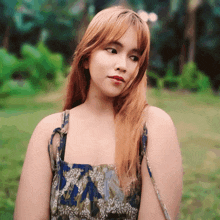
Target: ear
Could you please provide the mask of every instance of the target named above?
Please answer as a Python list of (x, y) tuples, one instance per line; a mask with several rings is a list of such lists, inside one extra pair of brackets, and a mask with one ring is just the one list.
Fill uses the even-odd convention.
[(89, 69), (89, 62), (87, 58), (84, 62), (84, 67), (85, 69)]

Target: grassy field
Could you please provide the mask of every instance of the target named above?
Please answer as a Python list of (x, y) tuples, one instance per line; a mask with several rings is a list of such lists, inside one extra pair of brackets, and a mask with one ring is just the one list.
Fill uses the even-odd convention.
[[(160, 93), (153, 89), (148, 89), (148, 103), (161, 108), (167, 112), (172, 118), (176, 127), (183, 157), (184, 177), (184, 185), (180, 216), (179, 219), (190, 220), (190, 219), (201, 220), (220, 219), (220, 136), (220, 104), (219, 97), (215, 97), (207, 94), (192, 94), (181, 92), (173, 92), (164, 90)], [(0, 184), (0, 220), (8, 220), (12, 219), (17, 190), (22, 167), (28, 143), (31, 135), (38, 122), (44, 117), (60, 110), (62, 105), (60, 97), (60, 93), (56, 92), (45, 95), (43, 94), (33, 97), (12, 97), (4, 100), (0, 100), (0, 175), (1, 179)]]

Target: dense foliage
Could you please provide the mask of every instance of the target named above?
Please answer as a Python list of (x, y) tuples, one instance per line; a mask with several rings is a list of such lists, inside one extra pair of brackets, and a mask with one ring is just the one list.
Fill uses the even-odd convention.
[[(131, 0), (119, 1), (127, 4), (128, 7), (132, 7), (135, 11), (142, 10), (149, 12), (155, 12), (158, 16), (158, 20), (155, 22), (148, 21), (151, 31), (151, 50), (149, 71), (157, 74), (159, 78), (163, 78), (168, 74), (169, 78), (165, 86), (171, 88), (176, 86), (176, 77), (185, 72), (183, 66), (189, 62), (194, 62), (198, 71), (202, 71), (209, 79), (212, 89), (218, 92), (220, 85), (220, 37), (220, 0), (204, 0), (200, 1), (194, 0), (150, 0), (146, 1), (142, 0), (137, 1)], [(18, 58), (23, 58), (23, 45), (28, 44), (37, 47), (36, 45), (41, 41), (52, 51), (63, 55), (65, 63), (70, 64), (72, 60), (72, 55), (75, 48), (82, 36), (86, 27), (94, 14), (103, 9), (112, 5), (116, 1), (86, 0), (76, 0), (72, 1), (62, 0), (57, 1), (41, 0), (33, 0), (29, 1), (25, 0), (9, 0), (0, 0), (0, 39), (1, 45), (11, 54), (15, 54)], [(149, 81), (152, 86), (159, 85), (155, 78), (149, 75)], [(199, 91), (202, 89), (193, 89), (189, 89), (195, 91)], [(202, 82), (206, 81), (203, 76)], [(174, 76), (172, 80), (169, 79)]]
[(9, 95), (23, 95), (27, 94), (29, 95), (34, 94), (40, 90), (47, 91), (52, 88), (56, 88), (63, 82), (65, 69), (63, 58), (61, 54), (55, 54), (50, 52), (45, 46), (42, 41), (35, 47), (28, 44), (24, 44), (21, 49), (21, 54), (23, 59), (19, 59), (14, 56), (10, 54), (4, 49), (0, 49), (0, 65), (2, 72), (0, 75), (0, 96), (5, 97)]
[(195, 63), (191, 62), (189, 62), (183, 66), (183, 70), (181, 75), (175, 76), (172, 70), (168, 69), (165, 76), (163, 77), (157, 76), (159, 75), (154, 72), (150, 71), (149, 73), (148, 71), (148, 76), (156, 82), (156, 87), (161, 90), (162, 89), (167, 88), (173, 90), (178, 90), (176, 89), (183, 90), (187, 90), (193, 92), (205, 93), (203, 92), (209, 93), (211, 90), (211, 84), (208, 76), (206, 76), (203, 72), (199, 71)]

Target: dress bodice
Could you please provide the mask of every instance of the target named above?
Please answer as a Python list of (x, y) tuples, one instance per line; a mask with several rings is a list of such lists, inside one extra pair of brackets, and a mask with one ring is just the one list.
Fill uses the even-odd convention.
[[(94, 166), (87, 164), (71, 164), (64, 161), (64, 157), (66, 142), (66, 138), (68, 131), (69, 112), (68, 110), (63, 113), (62, 127), (54, 129), (48, 147), (53, 175), (51, 190), (50, 207), (50, 215), (53, 220), (60, 219), (137, 219), (140, 205), (141, 193), (141, 177), (137, 172), (138, 183), (135, 189), (129, 196), (125, 196), (122, 190), (119, 186), (119, 181), (116, 173), (116, 169), (115, 165), (111, 165), (105, 164)], [(139, 157), (140, 163), (146, 154), (147, 136), (147, 128), (144, 126), (139, 152), (140, 152)], [(57, 153), (54, 160), (53, 151), (53, 137), (58, 134), (60, 135), (60, 140), (57, 147)], [(153, 177), (149, 166), (148, 167), (148, 171), (151, 178)], [(168, 213), (166, 211), (165, 207), (163, 207), (165, 214), (169, 217)]]

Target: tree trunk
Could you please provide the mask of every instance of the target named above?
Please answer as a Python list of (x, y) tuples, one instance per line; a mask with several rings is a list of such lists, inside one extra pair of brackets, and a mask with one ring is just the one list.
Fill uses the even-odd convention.
[(87, 1), (83, 0), (79, 0), (82, 2), (80, 3), (84, 5), (83, 13), (83, 17), (80, 23), (79, 27), (77, 31), (77, 45), (80, 42), (89, 24), (88, 11), (88, 5)]
[(3, 48), (4, 48), (8, 51), (9, 46), (9, 42), (10, 30), (10, 26), (8, 25), (6, 29), (3, 41)]
[(183, 44), (181, 49), (181, 53), (179, 57), (179, 72), (181, 75), (183, 68), (183, 67), (186, 61), (186, 48), (185, 44)]
[(196, 12), (199, 6), (201, 5), (202, 1), (203, 0), (188, 0), (187, 3), (186, 23), (184, 35), (184, 43), (182, 47), (180, 58), (180, 73), (182, 73), (182, 69), (185, 63), (188, 62), (194, 62), (195, 60), (196, 39)]
[(188, 62), (194, 62), (195, 58), (195, 48), (196, 38), (195, 34), (196, 22), (196, 12), (198, 5), (199, 0), (190, 0), (188, 1), (187, 12), (187, 18), (188, 16), (186, 30), (185, 35), (185, 39), (189, 42), (188, 51)]

